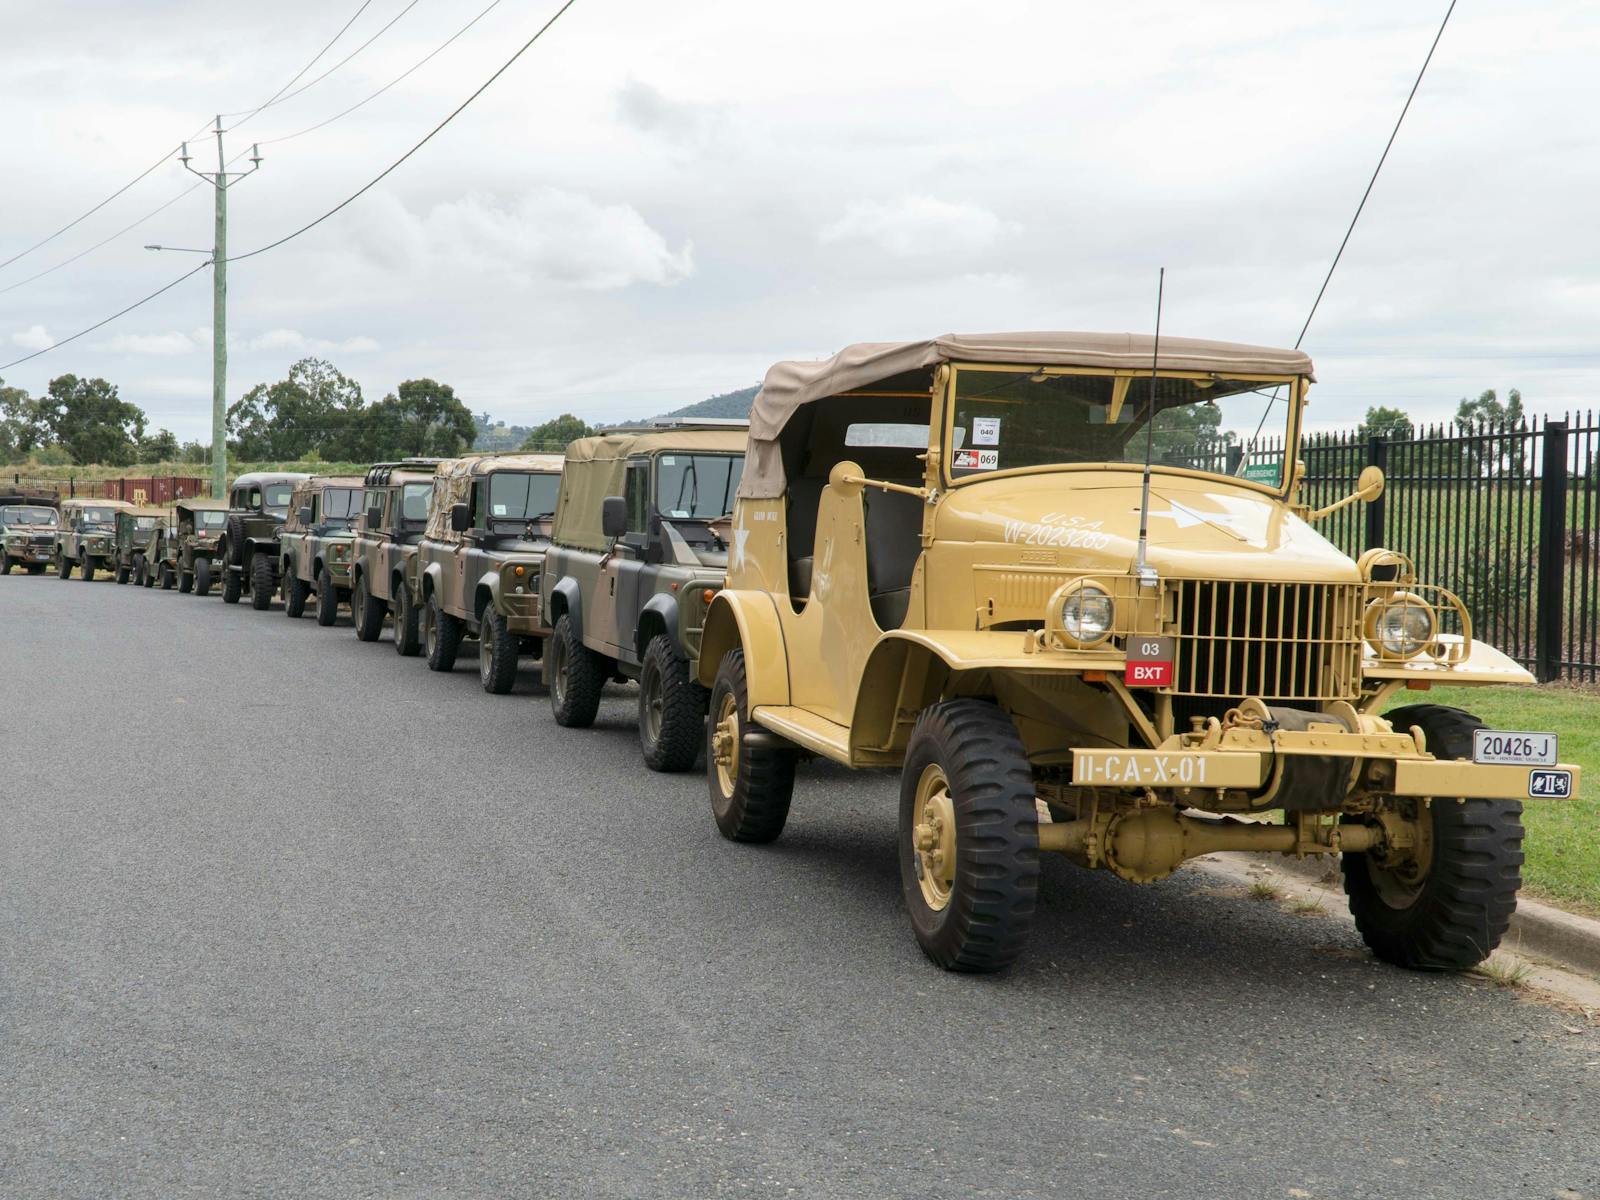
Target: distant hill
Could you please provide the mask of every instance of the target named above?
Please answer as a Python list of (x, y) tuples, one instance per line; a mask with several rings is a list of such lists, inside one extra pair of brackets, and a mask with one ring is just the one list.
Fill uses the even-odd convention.
[(747, 418), (761, 385), (757, 384), (731, 392), (720, 394), (662, 415), (677, 418)]

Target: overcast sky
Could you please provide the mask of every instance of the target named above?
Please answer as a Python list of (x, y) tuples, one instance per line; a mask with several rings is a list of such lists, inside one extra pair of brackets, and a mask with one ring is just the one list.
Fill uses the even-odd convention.
[[(1063, 3), (837, 0), (781, 5), (736, 0), (583, 0), (449, 128), (370, 193), (304, 237), (230, 269), (230, 400), (309, 353), (329, 358), (375, 398), (421, 374), (450, 382), (472, 409), (524, 425), (568, 409), (598, 421), (657, 413), (757, 380), (775, 359), (823, 356), (848, 343), (1000, 329), (1150, 329), (1158, 266), (1168, 268), (1167, 333), (1291, 345), (1440, 20), (1445, 3)], [(1313, 420), (1348, 425), (1376, 402), (1439, 419), (1466, 393), (1518, 385), (1536, 412), (1600, 403), (1594, 113), (1600, 112), (1600, 10), (1590, 2), (1505, 6), (1462, 0), (1306, 344), (1319, 367)], [(357, 9), (360, 1), (0, 0), (0, 260), (99, 202), (217, 112), (252, 108), (284, 85)], [(472, 91), (558, 6), (551, 0), (503, 0), (470, 32), (383, 96), (326, 128), (262, 148), (264, 167), (230, 193), (230, 249), (247, 251), (298, 227), (372, 178)], [(107, 246), (35, 282), (12, 286), (105, 238), (197, 182), (173, 161), (56, 241), (1, 270), (0, 363), (87, 326), (202, 260), (143, 251), (143, 243), (210, 246), (212, 199), (202, 187)], [(103, 375), (181, 438), (209, 437), (211, 287), (207, 272), (83, 340), (3, 373), (36, 393), (57, 373)], [(304, 129), (363, 99), (438, 46), (489, 0), (421, 0), (339, 70), (228, 134), (229, 153)], [(374, 0), (301, 84), (343, 59), (412, 0)], [(202, 165), (215, 166), (215, 143), (190, 142)]]

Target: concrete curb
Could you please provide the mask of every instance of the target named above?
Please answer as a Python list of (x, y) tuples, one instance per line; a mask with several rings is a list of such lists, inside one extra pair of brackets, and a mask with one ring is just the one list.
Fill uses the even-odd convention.
[[(1600, 977), (1600, 921), (1571, 913), (1522, 896), (1502, 946), (1525, 957), (1542, 960), (1591, 976)], [(1214, 856), (1240, 859), (1335, 890), (1341, 890), (1337, 865), (1326, 860), (1293, 858), (1289, 856), (1242, 854)]]

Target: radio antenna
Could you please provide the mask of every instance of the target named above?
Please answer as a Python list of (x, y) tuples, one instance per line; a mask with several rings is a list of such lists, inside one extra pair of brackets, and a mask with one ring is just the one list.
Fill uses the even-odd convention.
[(1148, 562), (1148, 526), (1151, 486), (1151, 467), (1153, 455), (1153, 432), (1156, 414), (1160, 327), (1164, 289), (1164, 266), (1158, 275), (1158, 295), (1154, 337), (1152, 347), (1151, 377), (1147, 419), (1137, 551), (1133, 573), (1140, 587), (1155, 588), (1159, 583), (1158, 573)]

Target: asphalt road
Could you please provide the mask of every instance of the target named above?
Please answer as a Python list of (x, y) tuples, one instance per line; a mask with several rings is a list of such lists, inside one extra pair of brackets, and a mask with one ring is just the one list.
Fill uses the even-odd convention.
[(1030, 954), (1004, 977), (941, 974), (920, 956), (900, 910), (892, 777), (803, 768), (788, 832), (771, 848), (734, 846), (716, 836), (701, 775), (653, 776), (639, 763), (629, 690), (614, 689), (593, 732), (559, 730), (532, 667), (508, 698), (483, 694), (470, 652), (450, 677), (337, 629), (161, 591), (14, 576), (0, 580), (0, 1193), (7, 1197), (676, 1197), (804, 1195), (808, 1197), (1592, 1197), (1600, 1195), (1600, 1032), (1475, 980), (1410, 974), (1374, 963), (1342, 924), (1249, 899), (1195, 870), (1142, 890), (1050, 861)]

